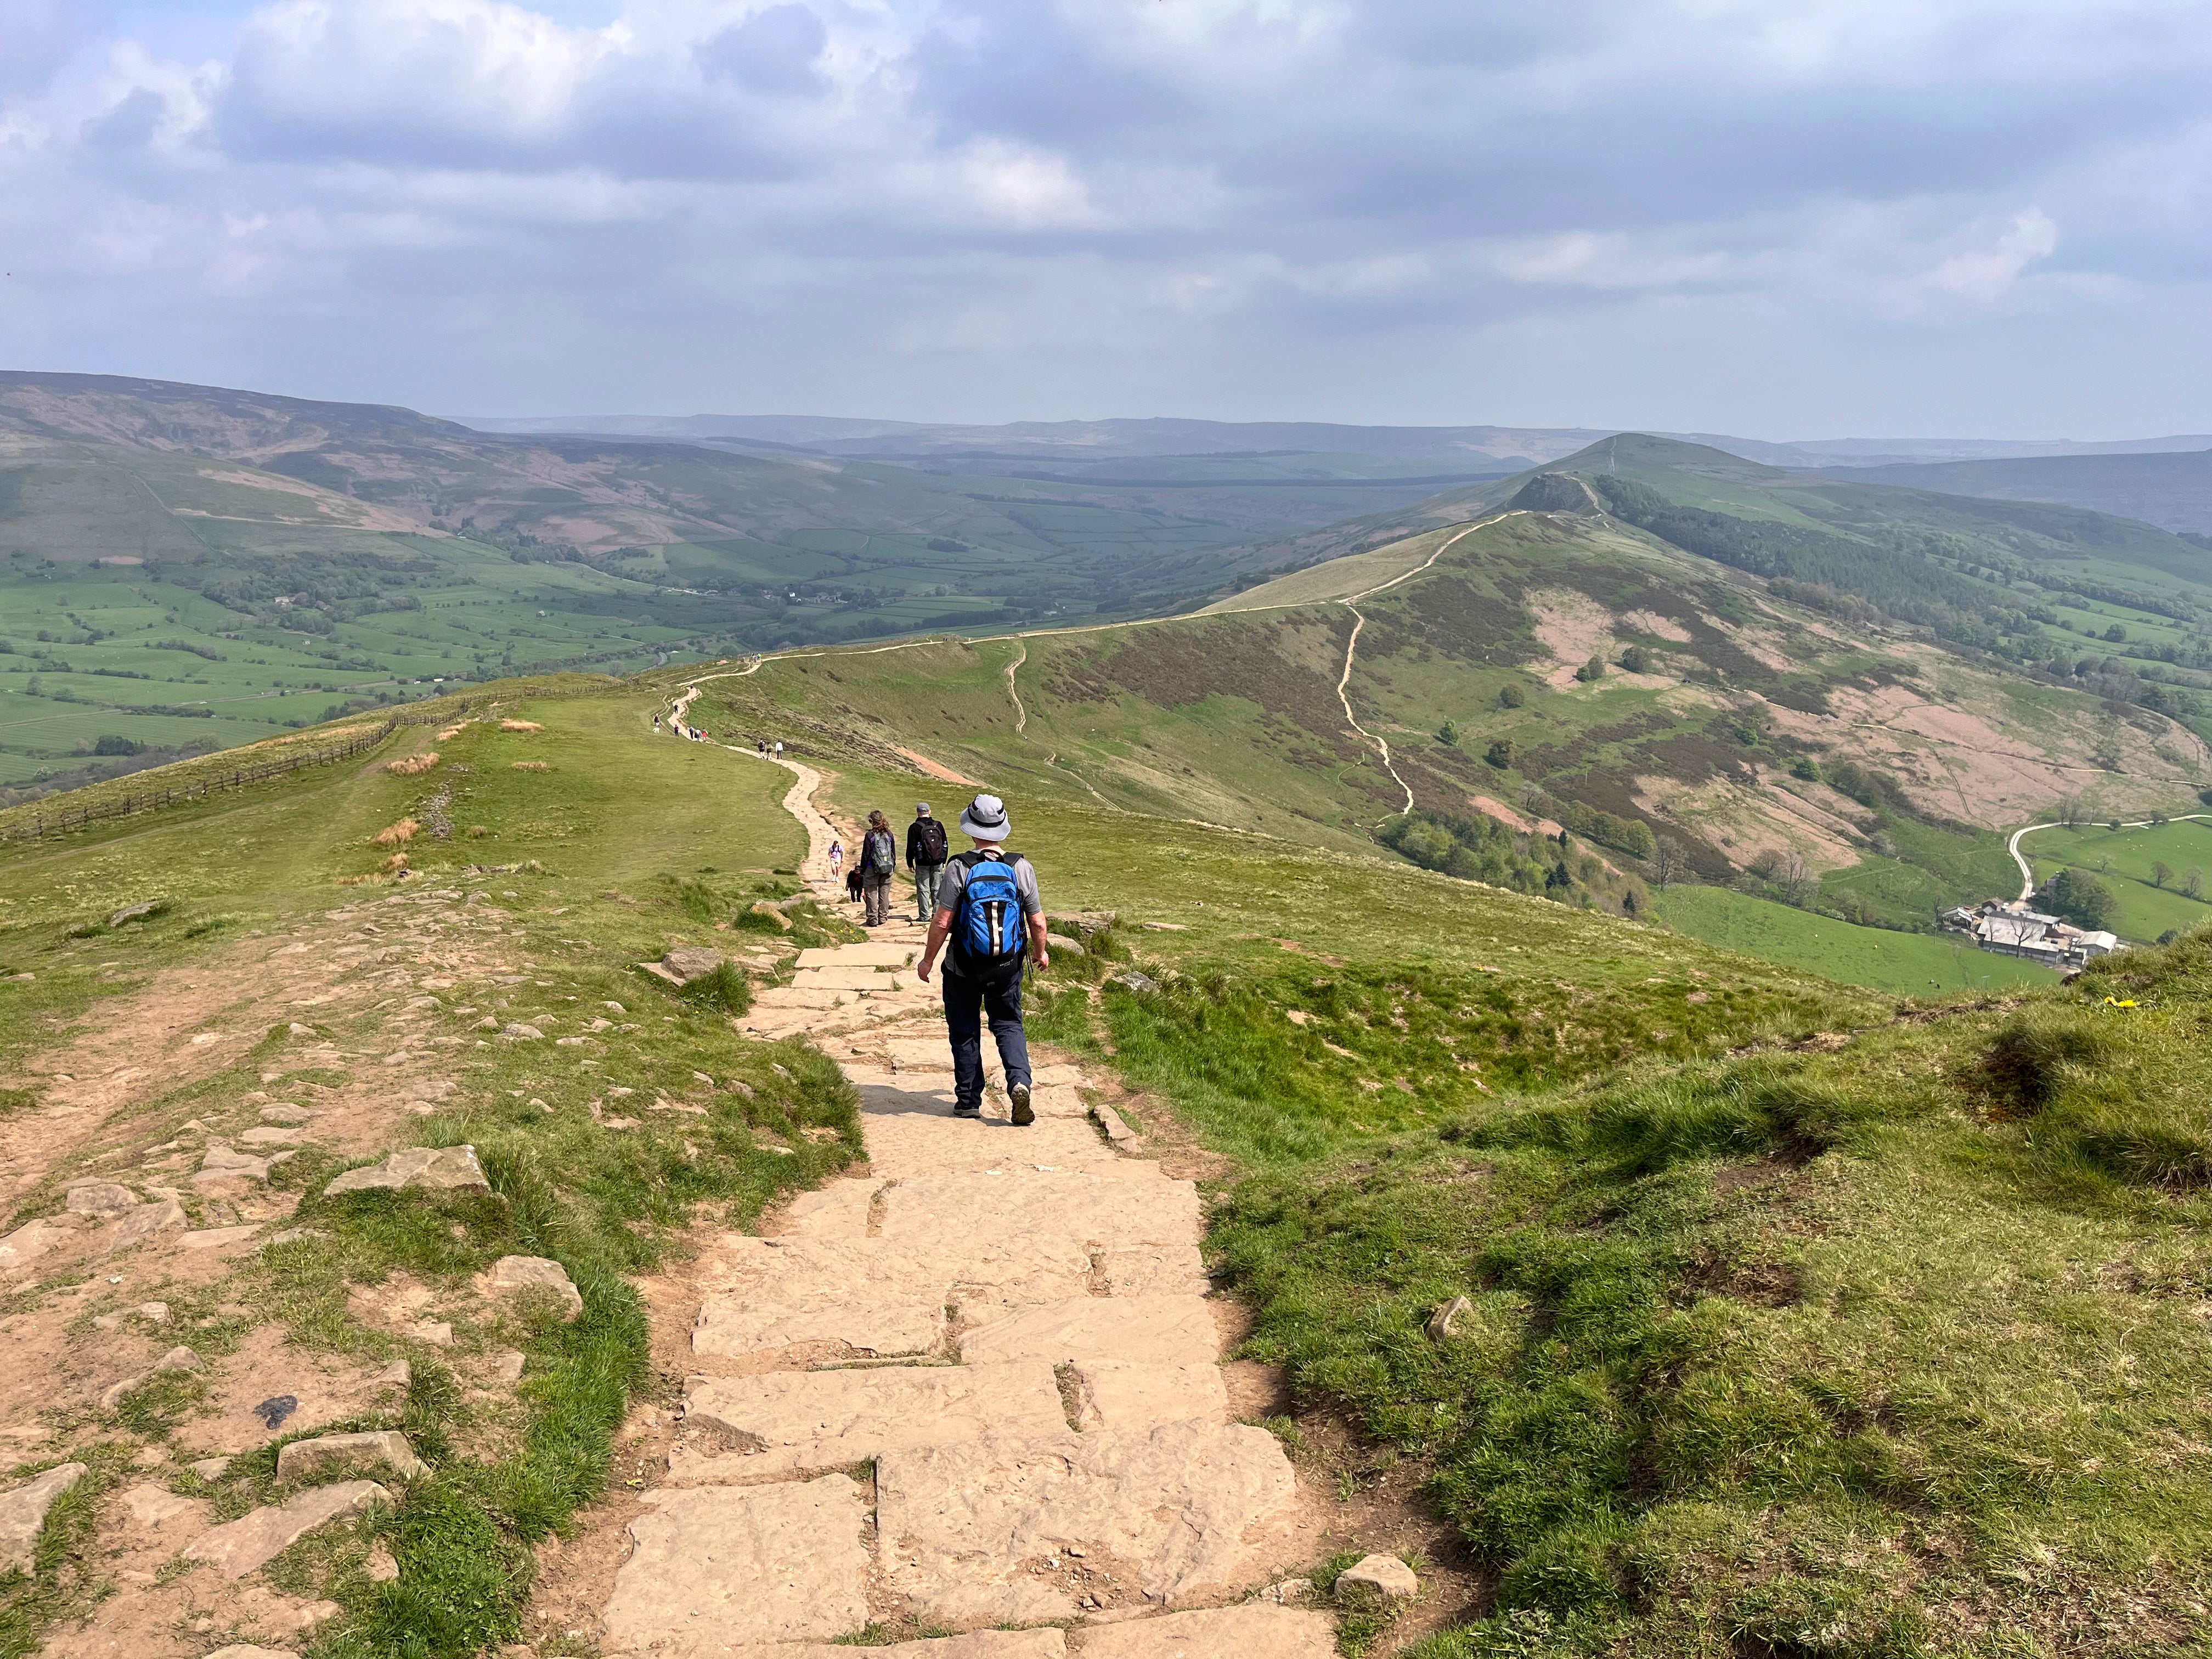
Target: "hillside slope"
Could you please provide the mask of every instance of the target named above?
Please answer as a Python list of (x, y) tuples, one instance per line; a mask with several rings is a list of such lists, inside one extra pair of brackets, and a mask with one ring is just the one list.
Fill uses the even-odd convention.
[(2192, 453), (2000, 459), (1869, 468), (1849, 475), (1865, 482), (1962, 495), (2027, 501), (2063, 503), (2146, 522), (2172, 532), (2212, 535), (2212, 447)]

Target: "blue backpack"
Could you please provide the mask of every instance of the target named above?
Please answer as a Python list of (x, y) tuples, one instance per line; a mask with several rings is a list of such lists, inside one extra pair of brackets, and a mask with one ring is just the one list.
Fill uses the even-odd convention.
[(967, 874), (951, 927), (951, 941), (965, 972), (978, 976), (1020, 963), (1025, 951), (1027, 934), (1014, 865), (1018, 855), (1006, 852), (990, 854), (981, 851), (959, 855)]

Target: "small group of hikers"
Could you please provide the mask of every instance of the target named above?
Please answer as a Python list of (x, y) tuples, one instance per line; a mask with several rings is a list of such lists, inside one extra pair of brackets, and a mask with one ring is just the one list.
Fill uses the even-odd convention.
[[(667, 729), (672, 733), (690, 741), (707, 741), (707, 734), (703, 729), (680, 721), (672, 711), (667, 721)], [(657, 711), (653, 717), (653, 726), (656, 735), (662, 728), (662, 715)]]
[[(957, 1117), (979, 1119), (983, 1092), (981, 1030), (988, 1022), (1004, 1068), (1013, 1124), (1032, 1124), (1031, 1073), (1022, 1021), (1021, 993), (1024, 965), (1032, 958), (1042, 969), (1050, 960), (1039, 883), (1030, 860), (1005, 848), (1011, 825), (1004, 803), (994, 795), (979, 794), (961, 814), (957, 828), (975, 844), (972, 850), (950, 856), (945, 828), (921, 802), (908, 830), (905, 854), (916, 889), (917, 918), (929, 927), (916, 972), (926, 984), (942, 960), (942, 995), (954, 1064)], [(845, 879), (864, 902), (866, 926), (880, 926), (888, 919), (888, 890), (898, 867), (897, 845), (886, 816), (873, 811)], [(846, 864), (842, 843), (833, 842), (830, 854), (833, 878)]]
[[(833, 880), (843, 871), (848, 901), (864, 905), (864, 926), (878, 927), (889, 920), (889, 890), (899, 865), (898, 845), (885, 813), (872, 811), (848, 866), (842, 842), (833, 841), (828, 855)], [(933, 816), (928, 802), (919, 803), (906, 836), (905, 860), (915, 883), (916, 921), (927, 922), (934, 911), (942, 876), (950, 858), (945, 825)]]

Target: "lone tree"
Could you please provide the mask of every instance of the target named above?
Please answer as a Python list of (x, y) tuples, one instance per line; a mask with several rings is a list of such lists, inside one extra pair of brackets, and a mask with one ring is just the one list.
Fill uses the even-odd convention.
[(1594, 654), (1576, 672), (1575, 677), (1577, 680), (1587, 683), (1596, 681), (1603, 678), (1607, 671), (1605, 663), (1601, 656)]
[(2163, 890), (2174, 875), (2172, 868), (2161, 860), (2154, 861), (2151, 872), (2154, 887)]
[[(1509, 684), (1501, 688), (1498, 696), (1498, 707), (1506, 709), (1517, 709), (1525, 706), (1526, 696), (1522, 688), (1516, 684)], [(2207, 805), (2212, 805), (2212, 791), (2206, 791)]]
[(1686, 866), (1685, 850), (1680, 842), (1671, 837), (1662, 836), (1657, 839), (1652, 861), (1655, 880), (1662, 890), (1683, 874)]
[(2197, 900), (2203, 900), (2204, 887), (2204, 876), (2201, 868), (2191, 867), (2183, 876), (2180, 890), (2184, 896)]
[(1653, 653), (1642, 645), (1631, 645), (1622, 651), (1619, 659), (1619, 665), (1624, 671), (1633, 673), (1649, 673), (1656, 666)]
[(1502, 769), (1511, 766), (1516, 747), (1510, 738), (1500, 738), (1492, 742), (1487, 747), (1485, 758), (1490, 765)]
[(1455, 721), (1447, 719), (1437, 733), (1437, 741), (1446, 745), (1455, 746), (1459, 741), (1459, 732)]

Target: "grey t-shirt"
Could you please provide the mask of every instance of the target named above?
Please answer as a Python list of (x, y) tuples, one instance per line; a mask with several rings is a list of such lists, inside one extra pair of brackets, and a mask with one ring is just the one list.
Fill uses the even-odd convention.
[[(969, 878), (969, 864), (963, 856), (954, 856), (944, 867), (937, 895), (937, 908), (939, 913), (957, 913), (961, 895)], [(1026, 857), (1017, 854), (1012, 856), (1018, 898), (1024, 917), (1042, 915), (1042, 908), (1037, 875)], [(948, 963), (952, 953), (948, 952)]]

